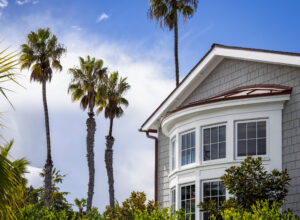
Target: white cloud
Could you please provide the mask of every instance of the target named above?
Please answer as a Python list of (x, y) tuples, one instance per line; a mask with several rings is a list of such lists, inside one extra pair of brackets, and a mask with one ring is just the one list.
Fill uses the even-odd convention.
[(0, 0), (0, 8), (4, 8), (8, 6), (8, 1), (6, 0)]
[(97, 19), (97, 22), (101, 22), (101, 21), (109, 18), (109, 17), (106, 13), (102, 13)]
[(82, 31), (82, 28), (78, 26), (74, 25), (72, 25), (71, 28), (77, 31)]
[(15, 2), (19, 5), (23, 5), (26, 4), (30, 2), (30, 0), (26, 0), (20, 1), (22, 0), (18, 0)]
[(27, 171), (29, 172), (25, 174), (25, 177), (28, 181), (28, 186), (32, 185), (35, 188), (41, 187), (43, 183), (43, 180), (41, 176), (40, 175), (41, 171), (42, 173), (42, 168), (35, 167), (31, 166), (27, 166)]
[(18, 0), (15, 2), (19, 5), (22, 5), (32, 2), (32, 4), (36, 4), (40, 2), (37, 0), (34, 1), (30, 0)]

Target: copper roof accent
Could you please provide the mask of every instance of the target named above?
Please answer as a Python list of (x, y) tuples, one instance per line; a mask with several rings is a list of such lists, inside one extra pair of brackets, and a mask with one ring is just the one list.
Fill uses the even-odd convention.
[(172, 111), (170, 111), (165, 115), (167, 116), (175, 112), (188, 108), (201, 105), (218, 102), (231, 100), (249, 98), (268, 96), (271, 96), (287, 94), (291, 94), (293, 88), (289, 87), (280, 85), (261, 84), (257, 84), (259, 85), (254, 85), (239, 87), (210, 98), (193, 102), (190, 103), (184, 106), (179, 107)]
[(244, 50), (261, 52), (265, 52), (277, 54), (289, 55), (296, 56), (300, 56), (300, 53), (291, 52), (287, 52), (270, 50), (262, 49), (248, 48), (244, 47), (230, 46), (214, 43), (211, 47), (210, 49), (199, 61), (189, 72), (183, 79), (179, 84), (178, 86), (174, 88), (171, 92), (163, 101), (155, 110), (146, 120), (141, 126), (141, 129), (150, 119), (162, 106), (171, 96), (183, 83), (190, 75), (196, 68), (199, 64), (201, 64), (203, 60), (207, 57), (214, 48), (217, 47), (232, 49)]

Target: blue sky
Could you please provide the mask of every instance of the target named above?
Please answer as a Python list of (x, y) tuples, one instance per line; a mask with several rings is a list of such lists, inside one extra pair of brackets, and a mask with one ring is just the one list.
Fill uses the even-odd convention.
[[(143, 190), (153, 199), (153, 142), (137, 131), (141, 124), (174, 87), (173, 32), (161, 29), (155, 22), (151, 22), (147, 17), (148, 0), (85, 0), (0, 0), (0, 38), (2, 42), (0, 48), (10, 44), (12, 49), (18, 50), (28, 32), (43, 27), (50, 27), (53, 32), (67, 48), (67, 55), (61, 59), (65, 70), (54, 76), (52, 83), (48, 87), (48, 98), (54, 165), (67, 175), (61, 189), (71, 192), (68, 198), (71, 203), (75, 197), (86, 197), (88, 175), (85, 145), (85, 121), (88, 115), (80, 109), (78, 103), (72, 103), (66, 91), (70, 78), (66, 70), (78, 63), (77, 57), (90, 55), (103, 59), (110, 70), (119, 70), (123, 76), (127, 76), (132, 88), (128, 95), (130, 105), (122, 118), (115, 123), (114, 134), (116, 138), (115, 152), (116, 199), (122, 202), (132, 190)], [(213, 43), (238, 46), (295, 52), (300, 52), (300, 12), (300, 1), (283, 1), (279, 0), (269, 1), (253, 0), (249, 1), (227, 0), (199, 0), (199, 6), (195, 16), (184, 24), (180, 23), (179, 32), (180, 73), (183, 78), (209, 49)], [(15, 112), (5, 101), (0, 99), (0, 111), (4, 111), (7, 128), (1, 131), (7, 139), (15, 138), (13, 157), (24, 156), (30, 160), (32, 165), (30, 177), (32, 184), (39, 185), (41, 180), (34, 174), (44, 165), (46, 151), (43, 113), (40, 84), (29, 82), (28, 72), (24, 71), (19, 80), (27, 89), (9, 85), (16, 92), (9, 94), (15, 106)], [(95, 149), (96, 177), (94, 204), (102, 210), (108, 201), (106, 170), (104, 164), (104, 138), (108, 129), (108, 122), (100, 115), (97, 119), (97, 128)]]

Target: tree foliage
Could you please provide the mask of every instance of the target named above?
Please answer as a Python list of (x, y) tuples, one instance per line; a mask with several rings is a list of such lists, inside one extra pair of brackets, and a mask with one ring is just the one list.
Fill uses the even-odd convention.
[(30, 163), (26, 159), (22, 158), (21, 159), (11, 160), (9, 157), (9, 152), (13, 144), (13, 141), (11, 141), (4, 145), (5, 146), (0, 146), (0, 195), (0, 219), (15, 219), (15, 213), (18, 208), (23, 204), (23, 198), (26, 184), (26, 180), (23, 176), (26, 172), (26, 166)]
[(247, 157), (241, 164), (240, 166), (233, 166), (226, 170), (226, 172), (221, 178), (222, 182), (230, 194), (233, 195), (234, 202), (240, 207), (245, 210), (250, 210), (252, 205), (261, 200), (268, 200), (272, 205), (274, 201), (279, 203), (283, 201), (288, 192), (288, 187), (290, 179), (287, 170), (280, 171), (274, 168), (271, 172), (267, 172), (262, 164), (262, 160), (260, 157), (256, 158), (251, 157)]
[(18, 58), (18, 53), (8, 51), (9, 48), (7, 48), (5, 49), (0, 50), (0, 93), (11, 105), (12, 107), (12, 104), (9, 99), (6, 93), (6, 92), (10, 90), (2, 85), (2, 84), (6, 82), (13, 82), (17, 84), (19, 84), (16, 80), (17, 73), (16, 72), (16, 68), (19, 63)]
[[(52, 171), (52, 182), (51, 186), (52, 190), (51, 199), (51, 205), (52, 209), (59, 211), (63, 211), (70, 212), (71, 210), (71, 204), (69, 204), (66, 198), (66, 195), (70, 194), (67, 192), (61, 192), (59, 187), (58, 186), (59, 183), (62, 183), (63, 179), (66, 175), (61, 174), (59, 170), (56, 170), (55, 167)], [(45, 190), (44, 186), (36, 189), (31, 186), (26, 188), (25, 199), (25, 205), (33, 205), (40, 209), (44, 206), (45, 196)], [(45, 169), (43, 169), (42, 173), (40, 174), (42, 178), (43, 177), (45, 176)]]
[(290, 180), (287, 170), (281, 172), (275, 169), (270, 172), (266, 171), (262, 163), (262, 159), (260, 158), (247, 157), (239, 166), (233, 166), (227, 169), (221, 179), (227, 191), (233, 196), (218, 206), (214, 200), (206, 202), (201, 202), (199, 206), (204, 211), (214, 215), (218, 218), (220, 218), (220, 214), (223, 210), (233, 208), (241, 212), (247, 211), (251, 213), (252, 207), (258, 201), (269, 201), (270, 208), (274, 202), (278, 203), (282, 203), (288, 192), (287, 188)]
[[(233, 208), (223, 210), (221, 214), (223, 220), (256, 220), (260, 219), (265, 220), (297, 220), (297, 218), (292, 216), (290, 212), (286, 212), (282, 214), (280, 208), (282, 204), (283, 203), (273, 202), (271, 206), (270, 205), (270, 201), (267, 200), (263, 201), (258, 201), (254, 204), (251, 206), (251, 210), (249, 211), (242, 212), (242, 213), (237, 210)], [(212, 218), (214, 220), (218, 219), (214, 215)]]

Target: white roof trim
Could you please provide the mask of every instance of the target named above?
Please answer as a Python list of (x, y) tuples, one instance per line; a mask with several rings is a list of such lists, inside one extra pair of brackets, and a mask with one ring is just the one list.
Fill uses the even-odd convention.
[(213, 45), (211, 49), (198, 64), (194, 68), (180, 84), (170, 95), (144, 124), (141, 128), (142, 130), (157, 129), (159, 125), (160, 118), (171, 108), (175, 108), (189, 95), (193, 92), (196, 87), (203, 82), (203, 81), (224, 58), (228, 58), (245, 60), (268, 63), (275, 64), (295, 66), (300, 67), (300, 54), (287, 53), (281, 52), (272, 51), (260, 50), (245, 48), (234, 47), (230, 47), (219, 45)]

